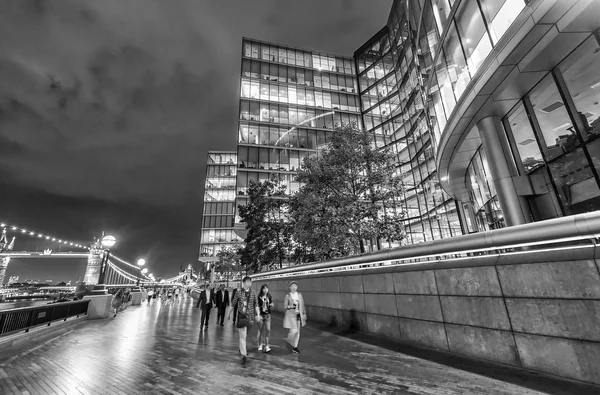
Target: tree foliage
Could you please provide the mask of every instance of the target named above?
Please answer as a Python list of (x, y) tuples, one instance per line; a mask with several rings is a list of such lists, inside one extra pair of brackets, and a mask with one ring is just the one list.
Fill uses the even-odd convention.
[(248, 231), (244, 246), (240, 252), (241, 262), (245, 269), (254, 272), (260, 271), (264, 268), (270, 269), (281, 267), (282, 263), (288, 259), (292, 246), (290, 222), (288, 220), (288, 201), (289, 197), (286, 192), (286, 188), (281, 184), (277, 178), (273, 178), (259, 183), (251, 181), (248, 190), (248, 204), (238, 206), (238, 212)]
[(307, 250), (312, 257), (317, 260), (343, 256), (365, 251), (363, 240), (373, 240), (379, 244), (382, 240), (389, 242), (401, 240), (404, 236), (402, 221), (404, 215), (399, 204), (402, 191), (402, 179), (397, 173), (393, 154), (388, 150), (374, 148), (372, 135), (360, 129), (354, 124), (342, 126), (331, 133), (329, 145), (317, 155), (306, 158), (299, 172), (297, 179), (303, 185), (290, 203), (295, 240)]
[(302, 186), (298, 192), (290, 197), (277, 178), (259, 183), (251, 182), (248, 191), (248, 205), (239, 206), (239, 214), (248, 231), (244, 247), (241, 251), (241, 261), (246, 268), (255, 272), (265, 268), (272, 269), (282, 265), (284, 261), (306, 262), (333, 258), (365, 252), (364, 241), (375, 242), (381, 249), (381, 242), (399, 242), (404, 236), (403, 220), (404, 214), (399, 204), (402, 192), (402, 180), (397, 171), (393, 154), (389, 150), (374, 148), (372, 135), (352, 124), (340, 127), (330, 133), (328, 146), (318, 153), (305, 159), (296, 178)]

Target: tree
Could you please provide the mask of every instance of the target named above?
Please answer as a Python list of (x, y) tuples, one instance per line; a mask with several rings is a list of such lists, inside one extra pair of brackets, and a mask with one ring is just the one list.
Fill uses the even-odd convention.
[(242, 270), (240, 262), (240, 249), (239, 245), (234, 247), (226, 247), (221, 249), (217, 254), (218, 260), (216, 263), (214, 270), (219, 273), (225, 273), (227, 283), (227, 287), (229, 287), (229, 280), (231, 274), (240, 273), (240, 276)]
[(290, 203), (295, 240), (316, 260), (327, 259), (365, 251), (364, 241), (376, 241), (380, 249), (382, 240), (390, 242), (401, 240), (405, 236), (402, 222), (404, 214), (399, 204), (403, 188), (401, 175), (397, 171), (393, 153), (387, 149), (378, 149), (374, 147), (373, 136), (360, 128), (355, 124), (348, 124), (338, 128), (330, 134), (329, 145), (317, 155), (306, 158), (296, 179), (303, 185)]
[(258, 183), (251, 181), (248, 190), (248, 204), (238, 206), (238, 211), (242, 222), (246, 224), (248, 232), (244, 246), (241, 250), (240, 256), (241, 262), (244, 268), (253, 272), (259, 272), (264, 268), (271, 269), (282, 266), (284, 261), (289, 258), (292, 245), (290, 225), (288, 221), (289, 197), (286, 192), (286, 187), (280, 183), (278, 178), (274, 178)]

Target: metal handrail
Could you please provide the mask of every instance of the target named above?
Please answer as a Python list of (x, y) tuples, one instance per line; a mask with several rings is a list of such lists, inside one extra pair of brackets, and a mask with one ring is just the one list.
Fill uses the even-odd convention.
[(483, 232), (476, 233), (399, 247), (392, 249), (368, 253), (309, 264), (301, 265), (255, 274), (250, 277), (254, 279), (298, 272), (367, 264), (382, 261), (388, 261), (412, 259), (419, 259), (444, 255), (462, 254), (559, 243), (572, 241), (594, 239), (600, 237), (600, 211), (593, 212), (563, 217)]
[(0, 311), (0, 336), (16, 333), (22, 331), (27, 332), (32, 328), (44, 325), (50, 326), (52, 322), (61, 321), (65, 321), (71, 317), (78, 317), (81, 315), (87, 315), (87, 310), (89, 306), (89, 300), (84, 300), (80, 301), (64, 302), (4, 310)]

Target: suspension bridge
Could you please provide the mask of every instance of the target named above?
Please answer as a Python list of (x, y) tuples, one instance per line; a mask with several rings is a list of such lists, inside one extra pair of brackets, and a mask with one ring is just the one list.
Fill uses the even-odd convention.
[[(0, 223), (1, 232), (0, 241), (0, 287), (4, 283), (7, 267), (12, 260), (25, 259), (62, 259), (71, 258), (88, 260), (83, 278), (83, 283), (89, 286), (101, 284), (107, 287), (124, 286), (143, 286), (156, 285), (167, 286), (198, 281), (198, 276), (190, 265), (175, 276), (165, 279), (157, 278), (145, 268), (141, 268), (145, 261), (141, 258), (136, 265), (114, 254), (110, 249), (116, 242), (115, 238), (109, 235), (100, 237), (87, 245), (75, 242), (13, 224)], [(44, 242), (44, 249), (40, 251), (15, 251), (15, 243), (17, 236), (37, 239)]]

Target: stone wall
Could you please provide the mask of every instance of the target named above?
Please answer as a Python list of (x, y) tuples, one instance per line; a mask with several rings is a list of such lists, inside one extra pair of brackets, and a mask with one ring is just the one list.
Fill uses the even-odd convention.
[(292, 279), (298, 281), (305, 300), (309, 320), (344, 327), (351, 326), (363, 331), (398, 341), (406, 342), (591, 383), (600, 384), (600, 258), (600, 249), (587, 248), (573, 250), (516, 254), (497, 257), (483, 256), (447, 261), (308, 276), (294, 276), (277, 279), (255, 279), (256, 286), (267, 283), (276, 302), (275, 309), (281, 311), (288, 284)]

